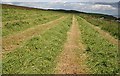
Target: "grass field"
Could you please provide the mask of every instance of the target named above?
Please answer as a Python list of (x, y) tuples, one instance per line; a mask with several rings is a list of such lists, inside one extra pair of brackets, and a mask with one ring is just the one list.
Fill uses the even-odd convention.
[(43, 24), (50, 21), (54, 20), (62, 16), (63, 14), (64, 16), (64, 14), (56, 12), (51, 11), (50, 10), (48, 14), (48, 11), (39, 10), (35, 9), (31, 10), (26, 10), (25, 8), (21, 8), (17, 9), (16, 7), (9, 6), (7, 9), (7, 6), (3, 6), (2, 12), (3, 14), (2, 22), (4, 30), (3, 28), (2, 32), (3, 30), (3, 34), (1, 35), (5, 36), (16, 33), (22, 31), (26, 30), (28, 28)]
[(80, 16), (85, 19), (92, 24), (101, 28), (101, 29), (106, 31), (107, 32), (108, 32), (113, 36), (118, 39), (120, 39), (120, 33), (118, 32), (118, 28), (120, 24), (120, 23), (117, 22), (116, 19), (109, 17), (108, 18), (103, 16), (104, 15), (99, 15), (85, 14), (81, 14)]
[[(120, 24), (113, 18), (109, 18), (106, 14), (105, 19), (102, 19), (100, 15), (94, 15), (75, 12), (68, 12), (58, 11), (46, 10), (36, 9), (24, 7), (20, 7), (7, 5), (3, 5), (2, 10), (3, 15), (2, 16), (2, 35), (3, 39), (2, 64), (2, 70), (3, 74), (115, 74), (119, 73), (120, 69), (118, 66), (118, 43), (115, 41), (119, 41), (118, 24)], [(95, 28), (100, 28), (99, 30)]]
[(85, 45), (86, 43), (86, 52), (89, 56), (88, 60), (87, 65), (89, 65), (91, 70), (93, 70), (94, 73), (108, 73), (110, 74), (119, 72), (118, 71), (118, 60), (117, 62), (118, 58), (118, 46), (116, 45), (114, 45), (110, 43), (101, 36), (100, 37), (99, 33), (92, 28), (89, 23), (80, 17), (78, 17), (79, 25), (80, 23), (80, 28), (82, 32), (82, 36), (84, 43)]
[[(26, 42), (23, 47), (17, 49), (12, 52), (5, 55), (6, 58), (4, 59), (3, 64), (3, 69), (4, 69), (6, 70), (2, 72), (9, 73), (27, 73), (25, 74), (30, 73), (40, 73), (45, 74), (45, 73), (49, 74), (52, 73), (55, 63), (54, 61), (56, 57), (62, 49), (62, 46), (64, 42), (66, 39), (66, 33), (68, 30), (70, 26), (71, 22), (71, 18), (70, 17), (66, 19), (64, 19), (66, 20), (60, 23), (61, 24), (57, 24), (51, 29), (46, 31), (44, 34), (34, 37), (31, 39), (27, 41)], [(12, 66), (15, 65), (14, 67)], [(7, 67), (9, 68), (6, 68)], [(28, 69), (30, 70), (27, 70)]]

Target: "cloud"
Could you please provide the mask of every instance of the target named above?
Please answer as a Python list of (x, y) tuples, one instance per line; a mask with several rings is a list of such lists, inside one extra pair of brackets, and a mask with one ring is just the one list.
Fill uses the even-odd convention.
[(96, 5), (92, 5), (91, 8), (91, 9), (96, 10), (116, 10), (116, 8), (111, 6), (112, 5), (106, 5), (94, 4)]
[[(106, 3), (102, 4), (99, 4), (87, 2), (58, 2), (62, 0), (56, 0), (56, 2), (15, 2), (17, 3), (13, 2), (7, 2), (9, 3), (22, 6), (33, 7), (37, 8), (52, 9), (63, 9), (72, 10), (76, 10), (84, 12), (96, 13), (100, 13), (112, 15), (117, 15), (118, 13), (118, 8), (113, 6), (114, 3), (107, 4), (109, 3), (105, 4)], [(114, 4), (117, 5), (117, 4), (118, 3)]]
[(2, 0), (2, 2), (57, 2), (55, 1), (60, 2), (66, 2), (64, 1), (69, 2), (119, 2), (119, 0)]

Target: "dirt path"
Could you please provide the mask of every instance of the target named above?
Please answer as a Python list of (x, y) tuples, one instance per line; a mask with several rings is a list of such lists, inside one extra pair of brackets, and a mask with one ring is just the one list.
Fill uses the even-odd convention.
[[(103, 30), (100, 30), (102, 29), (98, 27), (91, 24), (90, 23), (91, 27), (93, 27), (98, 33), (99, 31), (100, 35), (111, 43), (117, 45), (118, 45), (118, 40), (116, 39), (107, 32)], [(87, 22), (86, 20), (82, 18), (84, 20)], [(89, 23), (89, 22), (88, 21), (88, 23)]]
[(66, 18), (66, 16), (65, 18), (64, 16), (60, 18), (52, 21), (45, 24), (40, 25), (33, 28), (30, 28), (24, 31), (14, 35), (6, 37), (3, 37), (3, 41), (2, 39), (3, 43), (3, 53), (6, 51), (10, 51), (16, 49), (19, 45), (20, 47), (20, 43), (24, 42), (23, 41), (28, 39), (34, 36), (42, 33), (47, 30), (51, 28), (56, 24), (59, 22), (60, 22)]
[[(68, 34), (66, 44), (65, 42), (64, 47), (62, 52), (58, 57), (57, 62), (58, 60), (57, 64), (58, 63), (56, 68), (55, 69), (56, 74), (75, 74), (86, 73), (86, 69), (85, 64), (83, 64), (85, 60), (85, 57), (83, 57), (83, 51), (84, 47), (83, 47), (82, 43), (79, 43), (80, 35), (79, 26), (78, 28), (77, 22), (74, 16), (73, 17), (72, 25), (70, 31), (66, 34)], [(80, 50), (81, 52), (81, 57), (78, 57), (76, 53), (77, 53), (78, 50), (80, 54)]]

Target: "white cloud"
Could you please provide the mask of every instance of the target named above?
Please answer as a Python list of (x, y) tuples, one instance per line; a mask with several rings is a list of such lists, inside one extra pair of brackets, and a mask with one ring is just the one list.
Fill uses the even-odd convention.
[(10, 2), (9, 2), (6, 4), (14, 4)]
[(79, 5), (87, 5), (84, 3), (79, 3)]
[(106, 5), (94, 4), (96, 5), (92, 5), (91, 8), (91, 9), (96, 10), (116, 10), (116, 8), (111, 6), (112, 5)]
[(2, 2), (65, 2), (63, 1), (72, 2), (118, 2), (120, 0), (2, 0)]
[[(49, 9), (47, 8), (52, 9), (59, 9), (61, 8), (65, 9), (76, 10), (86, 12), (99, 13), (116, 15), (118, 14), (118, 8), (108, 4), (107, 5), (105, 4), (99, 4), (84, 2), (70, 2), (66, 3), (66, 1), (62, 2), (57, 2), (58, 1), (56, 0), (56, 2), (50, 2), (45, 3), (39, 2), (35, 3), (37, 2), (33, 3), (35, 2), (22, 2), (15, 4), (17, 5), (25, 6), (39, 8)], [(11, 2), (7, 2), (10, 4), (13, 4)], [(16, 3), (13, 3), (14, 4)]]

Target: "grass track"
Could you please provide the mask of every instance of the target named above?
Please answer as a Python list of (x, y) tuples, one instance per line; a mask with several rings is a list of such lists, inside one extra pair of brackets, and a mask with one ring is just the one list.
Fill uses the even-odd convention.
[(84, 64), (86, 60), (85, 58), (86, 58), (85, 52), (84, 54), (83, 52), (85, 51), (83, 45), (80, 41), (81, 41), (80, 31), (79, 29), (77, 20), (75, 16), (73, 14), (72, 23), (70, 29), (67, 33), (67, 39), (64, 44), (63, 50), (60, 54), (57, 59), (57, 67), (55, 68), (56, 72), (56, 74), (80, 74), (84, 73), (82, 74), (88, 73), (88, 69), (86, 65)]

